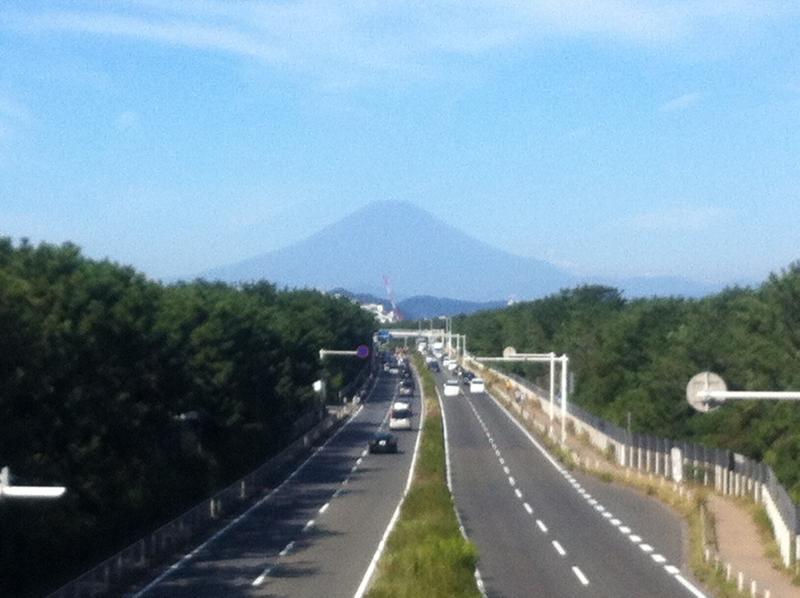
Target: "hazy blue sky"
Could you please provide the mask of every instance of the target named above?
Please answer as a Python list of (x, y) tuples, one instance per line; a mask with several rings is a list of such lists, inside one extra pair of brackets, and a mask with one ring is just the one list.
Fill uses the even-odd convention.
[(682, 275), (709, 282), (762, 279), (800, 256), (800, 2), (696, 0), (363, 1), (62, 1), (4, 0), (0, 5), (0, 234), (53, 242), (74, 241), (90, 255), (128, 263), (155, 277), (184, 276), (289, 244), (373, 200), (403, 198), (475, 236), (517, 254), (546, 259), (576, 273), (613, 276)]

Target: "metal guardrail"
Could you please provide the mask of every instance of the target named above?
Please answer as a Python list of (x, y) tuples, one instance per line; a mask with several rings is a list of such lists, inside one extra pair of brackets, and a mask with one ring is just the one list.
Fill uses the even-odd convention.
[[(111, 595), (121, 595), (127, 587), (139, 580), (149, 571), (174, 559), (178, 551), (192, 542), (205, 537), (225, 518), (233, 517), (244, 511), (254, 500), (269, 488), (268, 483), (281, 469), (304, 452), (326, 434), (351, 412), (349, 407), (324, 415), (319, 411), (307, 414), (296, 423), (296, 427), (305, 427), (305, 432), (289, 445), (258, 468), (159, 528), (147, 536), (135, 542), (50, 594), (47, 598), (93, 598)], [(369, 377), (361, 381), (368, 386), (373, 380)]]

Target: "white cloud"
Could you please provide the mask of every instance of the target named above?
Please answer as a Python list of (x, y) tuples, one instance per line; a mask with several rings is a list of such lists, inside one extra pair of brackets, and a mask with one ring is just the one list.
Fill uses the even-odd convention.
[(692, 206), (668, 208), (663, 210), (639, 213), (625, 217), (618, 222), (619, 226), (640, 231), (689, 232), (694, 232), (713, 229), (731, 218), (732, 214), (731, 210), (710, 205)]
[[(337, 71), (344, 69), (362, 71), (426, 73), (427, 62), (450, 55), (474, 55), (554, 37), (591, 37), (629, 44), (669, 44), (707, 29), (725, 29), (751, 23), (795, 9), (780, 0), (746, 1), (697, 0), (693, 2), (630, 0), (483, 0), (404, 2), (397, 0), (366, 0), (356, 3), (341, 3), (328, 0), (300, 0), (290, 3), (258, 1), (244, 2), (152, 0), (131, 0), (121, 3), (89, 2), (90, 10), (75, 10), (73, 2), (55, 2), (64, 9), (34, 12), (33, 8), (22, 13), (0, 12), (5, 25), (21, 31), (46, 32), (57, 31), (110, 36), (195, 49), (215, 51), (272, 64)], [(713, 39), (714, 35), (703, 35), (704, 40)]]
[(675, 112), (684, 110), (698, 103), (703, 98), (703, 94), (699, 92), (694, 92), (690, 93), (687, 93), (672, 99), (666, 102), (659, 107), (660, 112)]

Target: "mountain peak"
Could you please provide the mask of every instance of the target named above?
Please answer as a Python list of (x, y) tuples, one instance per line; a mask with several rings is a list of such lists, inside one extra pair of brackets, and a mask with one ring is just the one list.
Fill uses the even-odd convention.
[(369, 203), (337, 222), (288, 247), (208, 272), (206, 276), (230, 282), (265, 279), (284, 285), (328, 289), (343, 287), (355, 292), (383, 293), (382, 284), (383, 276), (390, 276), (397, 296), (428, 295), (446, 296), (464, 300), (482, 301), (501, 299), (513, 295), (525, 298), (532, 298), (556, 291), (572, 282), (570, 276), (551, 265), (534, 259), (516, 256), (490, 246), (443, 222), (424, 209), (408, 201), (385, 200)]

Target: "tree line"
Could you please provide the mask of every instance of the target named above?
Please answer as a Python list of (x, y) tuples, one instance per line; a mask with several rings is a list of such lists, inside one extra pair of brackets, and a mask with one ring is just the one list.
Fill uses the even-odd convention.
[[(9, 466), (21, 483), (67, 485), (68, 493), (56, 503), (0, 502), (0, 595), (37, 595), (59, 584), (258, 465), (293, 439), (295, 421), (321, 407), (311, 385), (322, 375), (318, 357), (319, 348), (351, 348), (369, 341), (376, 325), (372, 317), (351, 302), (308, 290), (281, 290), (263, 281), (238, 287), (203, 281), (165, 285), (150, 280), (130, 267), (84, 257), (77, 245), (33, 245), (0, 237), (0, 466)], [(326, 375), (336, 390), (356, 375), (362, 364), (349, 360), (331, 360)]]
[[(630, 419), (633, 431), (689, 440), (731, 450), (768, 463), (796, 501), (800, 502), (800, 404), (793, 402), (746, 401), (729, 403), (709, 414), (697, 414), (685, 399), (686, 384), (694, 374), (708, 370), (722, 375), (731, 390), (800, 390), (800, 261), (755, 288), (729, 288), (717, 294), (700, 299), (667, 298), (625, 299), (619, 290), (603, 286), (582, 286), (538, 300), (454, 319), (455, 330), (468, 336), (470, 352), (479, 355), (498, 355), (509, 344), (521, 352), (567, 352), (575, 378), (573, 401), (594, 413), (625, 427)], [(512, 369), (548, 387), (546, 366), (516, 363)]]

